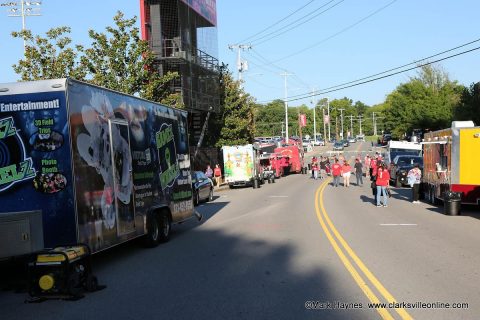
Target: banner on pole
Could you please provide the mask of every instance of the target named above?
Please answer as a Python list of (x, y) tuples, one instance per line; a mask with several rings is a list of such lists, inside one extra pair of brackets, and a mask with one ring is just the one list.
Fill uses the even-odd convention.
[(325, 124), (329, 124), (329, 119), (330, 121), (329, 116), (330, 115), (324, 115), (324, 122)]
[(302, 127), (306, 127), (306, 115), (304, 114), (300, 114), (299, 117), (299, 125)]

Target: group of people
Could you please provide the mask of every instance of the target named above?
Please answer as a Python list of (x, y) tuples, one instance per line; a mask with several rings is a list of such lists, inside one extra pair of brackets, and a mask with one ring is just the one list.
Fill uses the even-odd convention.
[[(316, 180), (317, 178), (324, 179), (328, 173), (333, 176), (333, 186), (338, 187), (340, 183), (340, 177), (344, 178), (343, 179), (343, 183), (344, 187), (350, 187), (350, 179), (352, 168), (347, 160), (342, 156), (344, 155), (339, 155), (339, 157), (333, 157), (333, 164), (331, 164), (329, 158), (321, 156), (319, 161), (314, 155), (311, 164), (312, 174), (312, 178)], [(355, 170), (356, 184), (358, 186), (363, 186), (363, 166), (357, 157), (353, 170)], [(320, 178), (318, 175), (320, 171)]]
[[(359, 155), (355, 160), (354, 168), (353, 166), (357, 186), (363, 186), (363, 176), (370, 178), (372, 191), (374, 196), (374, 202), (377, 207), (388, 207), (388, 198), (392, 196), (389, 188), (390, 180), (390, 172), (381, 155), (377, 152), (374, 156), (366, 155), (363, 161)], [(331, 173), (333, 180), (332, 186), (339, 187), (341, 176), (343, 179), (343, 187), (350, 187), (350, 177), (352, 172), (352, 168), (347, 160), (341, 155), (333, 159), (333, 164), (331, 165), (328, 157), (321, 156), (319, 161), (314, 155), (311, 162), (312, 174), (312, 178), (317, 179), (320, 170), (320, 179), (324, 179), (327, 174)], [(419, 193), (422, 173), (417, 163), (407, 174), (408, 183), (412, 188), (412, 203), (419, 203)]]
[(215, 184), (217, 188), (220, 186), (221, 182), (222, 173), (219, 164), (216, 164), (215, 168), (213, 170), (210, 165), (207, 165), (207, 168), (205, 172), (205, 175), (209, 178), (215, 181)]

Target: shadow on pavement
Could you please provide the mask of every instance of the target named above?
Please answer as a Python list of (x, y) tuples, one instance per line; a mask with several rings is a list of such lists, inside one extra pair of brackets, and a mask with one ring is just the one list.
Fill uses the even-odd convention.
[(392, 196), (394, 198), (400, 200), (411, 202), (412, 200), (412, 189), (410, 188), (392, 188), (391, 186)]
[(171, 237), (171, 241), (152, 249), (141, 249), (134, 243), (130, 242), (95, 255), (93, 261), (93, 270), (101, 283), (108, 287), (104, 290), (87, 294), (84, 298), (74, 302), (54, 300), (36, 304), (23, 304), (26, 294), (0, 293), (0, 307), (3, 319), (32, 319), (32, 314), (36, 320), (51, 319), (52, 314), (59, 319), (255, 319), (261, 318), (266, 319), (367, 319), (374, 314), (364, 306), (364, 310), (306, 310), (305, 301), (341, 301), (343, 297), (352, 297), (350, 293), (343, 292), (319, 266), (304, 267), (295, 259), (298, 255), (298, 248), (289, 243), (266, 241), (256, 236), (245, 236), (239, 231), (237, 235), (231, 230), (215, 229), (211, 226), (201, 226)]

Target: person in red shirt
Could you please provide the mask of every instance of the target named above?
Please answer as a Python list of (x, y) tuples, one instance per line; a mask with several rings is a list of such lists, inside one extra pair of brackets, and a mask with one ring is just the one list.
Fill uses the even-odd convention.
[(342, 172), (344, 187), (349, 187), (351, 171), (351, 167), (348, 161), (344, 161), (344, 163), (342, 167)]
[(221, 180), (222, 175), (221, 170), (219, 166), (219, 164), (216, 164), (214, 171), (214, 176), (217, 188), (220, 186)]
[(380, 198), (383, 194), (383, 206), (387, 208), (387, 201), (388, 197), (387, 193), (387, 189), (389, 185), (390, 175), (384, 164), (381, 164), (378, 168), (376, 178), (376, 186), (377, 190), (376, 197), (376, 202), (377, 208), (381, 206), (380, 202)]
[(332, 166), (331, 170), (333, 178), (333, 186), (338, 187), (341, 174), (342, 174), (342, 166), (338, 163), (338, 159), (335, 159), (335, 163)]

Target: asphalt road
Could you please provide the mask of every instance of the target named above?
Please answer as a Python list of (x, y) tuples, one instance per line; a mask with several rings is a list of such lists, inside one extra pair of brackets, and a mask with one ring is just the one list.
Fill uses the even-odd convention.
[[(79, 301), (48, 301), (36, 304), (23, 304), (27, 293), (10, 290), (0, 291), (0, 319), (93, 319), (392, 319), (477, 319), (480, 313), (479, 268), (480, 213), (469, 209), (454, 217), (441, 214), (443, 210), (423, 203), (415, 205), (408, 201), (410, 189), (394, 189), (387, 209), (373, 206), (370, 185), (335, 188), (307, 175), (291, 175), (257, 189), (249, 188), (219, 191), (213, 202), (203, 204), (197, 209), (205, 215), (202, 222), (191, 221), (174, 227), (171, 241), (153, 249), (144, 249), (135, 241), (94, 256), (94, 270), (99, 279), (108, 288), (87, 295)], [(377, 300), (381, 302), (395, 301), (399, 303), (468, 303), (468, 309), (369, 308), (368, 304)], [(366, 142), (348, 147), (344, 154), (349, 158), (371, 148)], [(2, 270), (4, 283), (9, 277), (6, 270)], [(327, 149), (323, 147), (315, 149), (315, 155)], [(350, 306), (349, 310), (341, 309), (341, 304)]]

